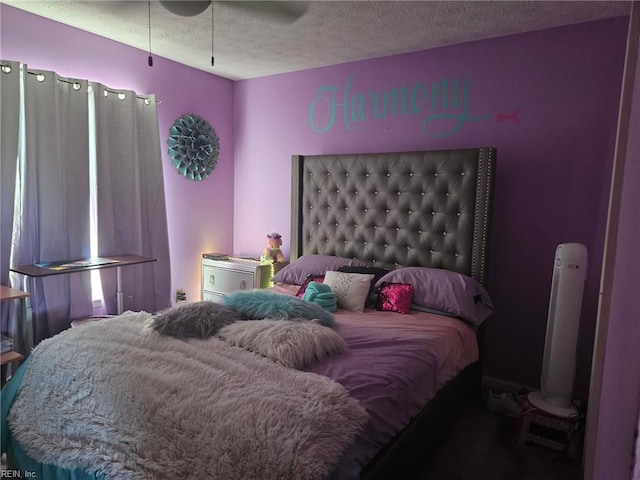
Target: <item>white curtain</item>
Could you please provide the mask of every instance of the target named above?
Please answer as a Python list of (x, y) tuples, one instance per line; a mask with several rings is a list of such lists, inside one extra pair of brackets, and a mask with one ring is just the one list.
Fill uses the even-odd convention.
[(2, 61), (0, 65), (0, 140), (1, 182), (0, 189), (1, 223), (0, 227), (1, 243), (0, 257), (1, 261), (1, 271), (0, 280), (2, 285), (9, 285), (9, 258), (11, 245), (14, 211), (15, 180), (18, 156), (19, 132), (20, 96), (21, 86), (20, 64), (16, 62)]
[[(91, 257), (90, 225), (92, 170), (96, 170), (98, 255), (134, 254), (158, 258), (156, 263), (127, 267), (122, 275), (126, 309), (154, 312), (170, 305), (170, 274), (168, 239), (156, 102), (153, 96), (137, 96), (134, 91), (116, 92), (102, 85), (84, 80), (62, 78), (54, 72), (29, 70), (22, 65), (22, 90), (20, 78), (2, 82), (2, 283), (14, 281), (12, 286), (20, 289), (22, 280), (9, 275), (9, 261), (13, 266)], [(33, 311), (35, 340), (19, 350), (28, 352), (31, 345), (68, 327), (72, 319), (92, 315), (93, 309), (90, 272), (74, 273), (28, 280)], [(108, 313), (116, 313), (115, 284), (116, 269), (104, 269), (102, 274), (105, 299)], [(19, 63), (2, 61), (15, 73), (20, 71)], [(3, 332), (10, 331), (3, 318)], [(15, 192), (15, 219), (12, 211)], [(89, 167), (95, 155), (96, 166)]]
[[(41, 262), (89, 257), (89, 162), (87, 81), (63, 78), (54, 72), (25, 70), (25, 81), (23, 116), (24, 126), (18, 171), (20, 189), (14, 233), (14, 248), (11, 259), (16, 266)], [(90, 279), (89, 273), (77, 273), (72, 275), (60, 275), (30, 280), (31, 304), (33, 310), (35, 343), (68, 327), (70, 319), (92, 314)]]
[[(22, 77), (20, 73), (20, 66), (19, 62), (0, 61), (0, 200), (1, 213), (0, 218), (0, 284), (10, 286), (10, 259), (14, 213), (14, 204), (19, 141), (21, 87)], [(18, 321), (17, 317), (19, 310), (15, 308), (15, 302), (1, 302), (1, 309), (2, 333), (7, 333), (14, 338), (20, 338), (19, 327), (24, 320)]]
[[(122, 276), (125, 310), (142, 310), (153, 312), (170, 306), (170, 285), (169, 252), (163, 177), (157, 116), (157, 102), (153, 95), (141, 96), (132, 91), (115, 91), (97, 83), (91, 83), (95, 99), (98, 244), (98, 255), (121, 254), (133, 253), (159, 259), (156, 263), (127, 267), (126, 275)], [(113, 270), (103, 270), (101, 276), (105, 301), (108, 311), (116, 311), (116, 281)]]

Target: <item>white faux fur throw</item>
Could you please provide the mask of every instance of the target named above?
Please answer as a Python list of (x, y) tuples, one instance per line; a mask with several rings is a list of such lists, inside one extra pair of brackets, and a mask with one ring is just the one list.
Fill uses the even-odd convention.
[(291, 369), (215, 338), (182, 340), (158, 334), (142, 327), (151, 314), (127, 312), (123, 315), (68, 330), (39, 344), (32, 354), (19, 392), (10, 411), (8, 420), (12, 433), (28, 454), (40, 462), (101, 473), (111, 479), (304, 480), (320, 479), (332, 470), (367, 418), (365, 410), (341, 385), (323, 376)]

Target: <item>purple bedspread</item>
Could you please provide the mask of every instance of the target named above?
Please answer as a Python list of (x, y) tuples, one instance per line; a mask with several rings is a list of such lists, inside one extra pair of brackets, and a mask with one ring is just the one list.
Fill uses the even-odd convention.
[[(476, 336), (472, 327), (458, 319), (425, 312), (412, 311), (408, 315), (368, 309), (361, 313), (338, 310), (335, 314), (336, 325), (335, 329), (346, 340), (349, 350), (342, 355), (329, 357), (308, 370), (329, 377), (345, 386), (353, 397), (358, 399), (370, 415), (370, 420), (358, 440), (357, 448), (354, 452), (356, 462), (361, 467), (367, 464), (382, 446), (389, 442), (423, 407), (443, 385), (468, 365), (478, 359), (479, 355)], [(283, 293), (295, 293), (295, 288), (281, 284), (273, 288)]]

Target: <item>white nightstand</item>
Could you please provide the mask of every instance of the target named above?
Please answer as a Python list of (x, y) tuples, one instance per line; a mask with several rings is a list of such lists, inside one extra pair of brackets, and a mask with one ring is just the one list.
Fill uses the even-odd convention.
[(226, 295), (235, 291), (256, 288), (270, 288), (273, 269), (272, 264), (262, 264), (258, 261), (237, 258), (219, 259), (206, 258), (208, 254), (204, 254), (202, 261), (201, 294), (202, 300), (215, 301), (219, 302)]

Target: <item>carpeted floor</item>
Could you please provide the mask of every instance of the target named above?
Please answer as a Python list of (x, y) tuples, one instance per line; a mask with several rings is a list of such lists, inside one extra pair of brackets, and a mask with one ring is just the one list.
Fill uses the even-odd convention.
[(423, 469), (415, 480), (581, 480), (583, 477), (580, 458), (571, 460), (559, 452), (534, 444), (522, 444), (518, 442), (520, 429), (520, 418), (497, 414), (486, 409), (482, 399), (478, 398), (469, 404), (447, 434), (434, 457), (428, 460)]

